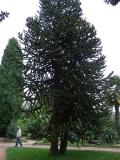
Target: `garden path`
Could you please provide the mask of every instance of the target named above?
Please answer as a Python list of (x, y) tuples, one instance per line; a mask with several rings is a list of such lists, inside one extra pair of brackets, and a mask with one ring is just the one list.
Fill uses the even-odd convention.
[(0, 147), (0, 160), (5, 160), (5, 148)]

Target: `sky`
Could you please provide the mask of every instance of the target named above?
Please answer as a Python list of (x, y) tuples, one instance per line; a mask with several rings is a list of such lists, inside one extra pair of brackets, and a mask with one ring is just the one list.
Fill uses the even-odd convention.
[[(97, 36), (101, 39), (103, 48), (103, 52), (102, 52), (106, 57), (106, 66), (107, 66), (106, 70), (106, 74), (109, 74), (113, 70), (115, 74), (120, 76), (120, 19), (119, 21), (120, 13), (120, 4), (114, 7), (110, 5), (106, 5), (103, 0), (81, 0), (82, 5), (81, 6), (83, 10), (83, 15), (86, 19), (88, 21), (95, 26), (95, 28), (97, 32)], [(9, 39), (13, 37), (18, 38), (18, 33), (23, 31), (23, 29), (25, 29), (26, 18), (30, 16), (34, 16), (39, 7), (39, 0), (0, 0), (0, 10), (11, 12), (8, 18), (0, 24), (0, 62), (4, 51)]]
[(104, 0), (81, 0), (84, 17), (86, 17), (86, 20), (93, 24), (95, 27), (96, 28), (98, 37), (101, 39), (103, 48), (103, 52), (102, 52), (106, 57), (106, 63), (107, 67), (106, 72), (107, 74), (111, 72), (112, 71), (114, 71), (115, 74), (120, 76), (120, 19), (119, 21), (120, 13), (120, 3), (116, 6), (106, 5), (106, 3), (104, 3)]

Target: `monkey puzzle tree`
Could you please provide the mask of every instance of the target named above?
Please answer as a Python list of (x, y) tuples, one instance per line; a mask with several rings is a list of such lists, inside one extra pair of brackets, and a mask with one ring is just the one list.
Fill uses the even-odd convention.
[(69, 132), (75, 132), (76, 134), (75, 127), (85, 131), (92, 130), (99, 128), (103, 118), (103, 114), (107, 113), (107, 108), (103, 104), (104, 94), (106, 91), (106, 79), (103, 74), (105, 67), (105, 57), (101, 54), (102, 48), (100, 39), (96, 37), (96, 31), (93, 25), (90, 24), (83, 19), (79, 0), (40, 0), (40, 9), (36, 16), (27, 18), (26, 24), (27, 30), (24, 30), (19, 36), (21, 43), (24, 45), (23, 50), (24, 67), (25, 93), (25, 100), (29, 105), (28, 110), (31, 112), (40, 112), (44, 107), (46, 116), (49, 115), (50, 120), (49, 125), (49, 129), (51, 145), (50, 150), (52, 154), (58, 153), (58, 137), (61, 137), (61, 141), (60, 152), (65, 154)]

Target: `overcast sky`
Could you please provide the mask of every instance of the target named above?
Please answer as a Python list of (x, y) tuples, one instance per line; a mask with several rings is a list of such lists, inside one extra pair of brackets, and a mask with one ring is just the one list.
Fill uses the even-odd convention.
[[(120, 4), (114, 7), (110, 5), (106, 5), (103, 1), (105, 0), (81, 0), (82, 4), (83, 14), (84, 12), (84, 17), (86, 17), (87, 21), (91, 22), (95, 27), (97, 31), (98, 35), (102, 42), (103, 49), (103, 53), (106, 57), (107, 73), (113, 71), (120, 76), (120, 19), (119, 21), (120, 13)], [(38, 4), (39, 0), (0, 0), (0, 10), (6, 11), (6, 10), (10, 12), (10, 16), (6, 20), (1, 23), (0, 24), (0, 60), (1, 60), (3, 53), (4, 50), (8, 42), (8, 40), (12, 37), (16, 37), (17, 39), (18, 33), (18, 32), (22, 32), (25, 26), (26, 17), (35, 15), (36, 11), (38, 8)]]

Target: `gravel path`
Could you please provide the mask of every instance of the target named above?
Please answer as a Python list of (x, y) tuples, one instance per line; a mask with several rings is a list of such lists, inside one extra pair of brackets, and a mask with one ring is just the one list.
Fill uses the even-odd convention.
[(5, 160), (5, 148), (0, 147), (0, 160)]

